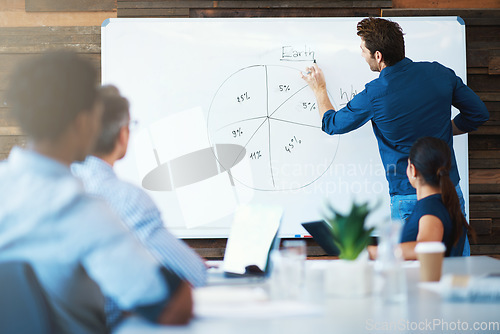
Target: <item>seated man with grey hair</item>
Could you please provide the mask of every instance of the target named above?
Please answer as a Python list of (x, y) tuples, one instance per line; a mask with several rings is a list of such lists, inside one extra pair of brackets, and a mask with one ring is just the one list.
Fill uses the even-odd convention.
[[(92, 153), (83, 163), (76, 163), (72, 165), (72, 172), (83, 181), (86, 191), (93, 195), (103, 199), (107, 202), (114, 212), (118, 214), (127, 227), (156, 258), (160, 263), (171, 270), (194, 286), (201, 286), (205, 284), (206, 278), (206, 267), (201, 257), (183, 242), (175, 237), (166, 229), (159, 210), (148, 194), (142, 189), (130, 183), (119, 179), (113, 170), (114, 163), (123, 158), (127, 151), (130, 132), (130, 123), (129, 104), (127, 99), (121, 96), (116, 87), (110, 85), (101, 87), (102, 98), (104, 106), (101, 131)], [(121, 315), (120, 310), (116, 308), (112, 300), (108, 300), (107, 307), (108, 322), (112, 325)]]

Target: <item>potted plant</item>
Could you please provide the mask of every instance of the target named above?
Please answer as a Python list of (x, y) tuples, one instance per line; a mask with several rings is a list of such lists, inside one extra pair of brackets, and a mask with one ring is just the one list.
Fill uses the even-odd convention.
[(375, 208), (369, 208), (368, 203), (359, 204), (353, 203), (351, 210), (346, 216), (338, 212), (329, 204), (325, 220), (331, 227), (331, 234), (333, 241), (340, 251), (339, 260), (332, 261), (325, 271), (325, 281), (327, 294), (341, 296), (364, 296), (370, 293), (372, 284), (373, 270), (369, 263), (368, 255), (366, 248), (370, 241), (370, 236), (375, 227), (368, 228), (364, 225), (367, 215)]

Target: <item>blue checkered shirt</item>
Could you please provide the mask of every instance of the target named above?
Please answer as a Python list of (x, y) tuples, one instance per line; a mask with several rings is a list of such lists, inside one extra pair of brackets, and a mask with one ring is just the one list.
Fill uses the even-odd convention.
[[(72, 172), (83, 181), (86, 191), (91, 194), (104, 199), (119, 216), (129, 229), (157, 259), (159, 262), (196, 287), (204, 285), (206, 281), (206, 267), (200, 256), (182, 241), (171, 234), (165, 227), (159, 210), (148, 194), (142, 189), (134, 185), (119, 179), (116, 175), (111, 166), (104, 161), (94, 156), (90, 156), (82, 163), (76, 163), (72, 165)], [(120, 314), (111, 300), (106, 306), (108, 325), (112, 326), (119, 318)]]

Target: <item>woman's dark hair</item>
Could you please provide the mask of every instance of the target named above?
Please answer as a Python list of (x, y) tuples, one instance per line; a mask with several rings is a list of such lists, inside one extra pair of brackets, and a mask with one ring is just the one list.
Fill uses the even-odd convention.
[(440, 139), (431, 137), (422, 137), (415, 142), (410, 150), (409, 157), (410, 163), (414, 165), (427, 184), (440, 188), (443, 204), (447, 208), (453, 224), (452, 235), (453, 245), (456, 245), (462, 234), (464, 226), (474, 239), (475, 239), (475, 233), (466, 220), (461, 210), (460, 202), (455, 188), (449, 176), (449, 172), (451, 167), (451, 151), (447, 143)]
[(74, 52), (65, 51), (49, 52), (39, 57), (31, 58), (19, 65), (11, 75), (9, 87), (7, 91), (7, 101), (12, 117), (18, 122), (24, 133), (34, 139), (57, 139), (80, 112), (90, 112), (98, 99), (97, 86), (98, 81), (97, 70), (91, 63)]
[(378, 50), (383, 56), (383, 60), (387, 66), (391, 66), (405, 58), (405, 48), (402, 27), (397, 23), (389, 20), (371, 17), (362, 20), (357, 25), (357, 35), (363, 39), (366, 47), (372, 55)]

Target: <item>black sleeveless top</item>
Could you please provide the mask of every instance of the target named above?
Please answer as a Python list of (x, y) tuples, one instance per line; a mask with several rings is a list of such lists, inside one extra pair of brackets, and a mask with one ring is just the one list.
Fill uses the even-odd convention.
[(442, 241), (446, 246), (447, 249), (445, 255), (448, 256), (462, 256), (466, 233), (464, 230), (456, 246), (453, 246), (452, 234), (453, 228), (453, 224), (450, 216), (442, 201), (441, 194), (434, 194), (418, 200), (412, 213), (404, 225), (401, 236), (401, 242), (416, 241), (419, 229), (419, 222), (420, 218), (426, 215), (433, 215), (440, 219), (443, 225), (444, 231)]

